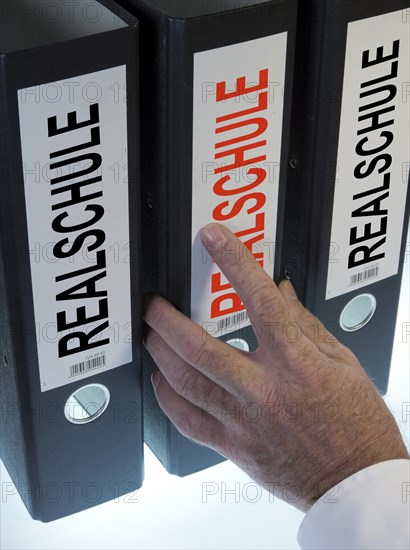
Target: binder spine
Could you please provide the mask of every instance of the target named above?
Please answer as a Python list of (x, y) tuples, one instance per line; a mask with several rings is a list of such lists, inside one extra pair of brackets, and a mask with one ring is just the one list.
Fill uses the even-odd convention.
[[(398, 196), (400, 186), (401, 199), (391, 202), (391, 207), (397, 213), (395, 222), (398, 226), (394, 239), (390, 236), (389, 254), (393, 259), (382, 277), (377, 278), (377, 267), (371, 266), (364, 273), (341, 271), (341, 266), (346, 264), (346, 234), (341, 235), (352, 219), (352, 235), (362, 235), (363, 240), (369, 230), (356, 223), (358, 213), (345, 204), (350, 194), (365, 192), (362, 180), (357, 180), (358, 189), (351, 191), (356, 163), (355, 137), (346, 139), (346, 131), (361, 130), (357, 126), (358, 117), (366, 114), (366, 105), (357, 106), (357, 99), (366, 87), (365, 80), (356, 82), (358, 74), (364, 77), (363, 70), (369, 75), (373, 70), (363, 67), (359, 72), (357, 66), (368, 49), (372, 58), (382, 45), (386, 56), (395, 39), (402, 39), (400, 62), (402, 72), (406, 62), (405, 17), (409, 2), (398, 0), (373, 2), (366, 0), (355, 2), (347, 0), (308, 0), (300, 4), (298, 26), (295, 84), (291, 127), (290, 166), (286, 207), (286, 227), (282, 259), (282, 277), (290, 276), (301, 299), (340, 341), (352, 349), (382, 391), (386, 391), (403, 261), (403, 249), (408, 216), (409, 200), (406, 196), (406, 180), (401, 187), (396, 176), (394, 196)], [(366, 293), (361, 305), (370, 312), (363, 325), (357, 324), (354, 331), (344, 328), (342, 314), (349, 301)], [(397, 103), (403, 142), (408, 134), (402, 121), (408, 118), (402, 103)], [(395, 164), (402, 155), (397, 146), (393, 154)], [(341, 277), (346, 285), (350, 281), (364, 283), (342, 288)], [(340, 216), (345, 211), (350, 221), (341, 220)], [(371, 231), (375, 233), (377, 225), (373, 218)], [(347, 101), (346, 94), (353, 94), (358, 96)], [(377, 167), (383, 170), (380, 158)], [(399, 269), (393, 274), (393, 264)], [(348, 149), (351, 157), (345, 156)]]
[[(191, 227), (191, 206), (192, 186), (191, 182), (192, 120), (192, 82), (193, 78), (192, 59), (189, 54), (189, 40), (186, 29), (188, 24), (185, 20), (167, 19), (167, 48), (166, 71), (167, 77), (166, 102), (166, 177), (164, 181), (166, 192), (167, 215), (165, 225), (167, 236), (166, 269), (166, 296), (173, 303), (186, 315), (190, 318), (190, 295), (191, 287), (190, 264), (191, 249), (188, 237)], [(183, 284), (180, 283), (183, 275)]]
[[(0, 106), (1, 127), (2, 199), (0, 205), (1, 383), (1, 456), (32, 517), (47, 522), (78, 512), (136, 490), (142, 483), (142, 432), (140, 342), (140, 296), (139, 191), (138, 94), (132, 91), (138, 87), (138, 25), (136, 20), (121, 10), (114, 15), (108, 8), (118, 9), (112, 2), (103, 1), (107, 7), (100, 27), (67, 26), (65, 40), (44, 44), (42, 29), (22, 37), (24, 47), (13, 37), (13, 49), (6, 41), (0, 57), (2, 102)], [(87, 241), (88, 248), (78, 246), (92, 220), (98, 224), (99, 245), (92, 248), (93, 239)], [(99, 360), (94, 349), (103, 347), (112, 354), (110, 363)], [(77, 241), (76, 257), (50, 255), (66, 243), (65, 252), (74, 250)], [(47, 86), (62, 93), (56, 102), (47, 100)], [(97, 301), (106, 298), (109, 302), (109, 320)], [(84, 165), (77, 157), (87, 149), (90, 163)], [(91, 342), (91, 332), (97, 324), (99, 335)], [(90, 174), (100, 160), (101, 173)], [(91, 85), (98, 98), (85, 94)], [(80, 37), (73, 37), (70, 32), (83, 32)], [(92, 353), (79, 349), (83, 343)], [(48, 325), (56, 332), (46, 333)], [(97, 283), (92, 278), (98, 270)], [(35, 166), (35, 174), (29, 172)]]
[[(4, 224), (14, 205), (9, 203), (12, 187), (19, 171), (13, 162), (13, 153), (10, 149), (10, 143), (13, 143), (13, 135), (8, 140), (3, 132), (1, 134), (0, 148), (2, 152), (2, 157), (0, 169), (3, 186), (2, 200), (0, 202), (0, 408), (0, 455), (30, 514), (35, 518), (42, 515), (35, 500), (35, 488), (31, 481), (37, 477), (37, 454), (34, 450), (33, 427), (29, 417), (28, 422), (23, 418), (24, 410), (30, 410), (31, 399), (26, 380), (17, 369), (17, 365), (27, 361), (24, 343), (24, 322), (20, 314), (22, 306), (22, 293), (15, 293), (15, 300), (11, 300), (13, 286), (19, 286), (19, 277), (12, 279), (6, 274), (12, 272), (12, 266), (19, 265), (23, 243), (12, 239), (13, 228)], [(12, 128), (10, 121), (15, 107), (9, 100), (8, 92), (7, 61), (0, 56), (0, 81), (1, 85), (0, 126), (4, 128)], [(19, 223), (13, 220), (10, 224)], [(30, 447), (32, 452), (28, 453)]]
[[(192, 199), (193, 186), (202, 184), (193, 175), (193, 148), (195, 60), (199, 54), (218, 49), (244, 47), (245, 43), (287, 32), (286, 99), (285, 104), (282, 161), (286, 162), (288, 138), (287, 120), (289, 115), (294, 46), (294, 24), (296, 16), (296, 4), (293, 0), (269, 1), (240, 1), (228, 7), (214, 3), (210, 6), (200, 1), (120, 0), (121, 4), (139, 18), (141, 23), (141, 54), (142, 148), (143, 214), (144, 291), (162, 294), (188, 316), (192, 316), (192, 242), (197, 237), (198, 229), (193, 223), (194, 217)], [(159, 409), (151, 385), (150, 376), (156, 366), (144, 350), (144, 382), (145, 440), (171, 473), (186, 475), (223, 460), (219, 455), (182, 437)], [(257, 344), (251, 328), (247, 327), (221, 336), (225, 341), (240, 336), (246, 338), (255, 349)], [(257, 78), (259, 74), (253, 66), (248, 76), (249, 80)], [(281, 165), (281, 186), (285, 183), (286, 167)], [(282, 212), (279, 207), (278, 239), (281, 235)], [(271, 223), (276, 225), (276, 213), (271, 206)], [(243, 76), (237, 55), (238, 73), (235, 78)], [(279, 274), (279, 261), (276, 262), (275, 275)], [(283, 188), (279, 193), (281, 205), (283, 198)], [(194, 318), (195, 322), (203, 323), (205, 319)], [(269, 184), (280, 185), (276, 179)], [(235, 80), (231, 79), (229, 86), (235, 85)], [(204, 224), (213, 221), (208, 218)]]
[[(23, 426), (20, 419), (18, 394), (15, 368), (14, 329), (10, 320), (12, 313), (7, 295), (5, 268), (5, 254), (11, 243), (5, 242), (7, 228), (3, 227), (5, 200), (0, 200), (0, 332), (0, 403), (1, 407), (0, 428), (0, 448), (3, 461), (8, 467), (12, 480), (22, 479), (22, 483), (27, 484), (28, 477), (25, 459), (25, 447)], [(4, 58), (0, 57), (0, 127), (8, 127), (7, 119), (8, 113), (6, 97), (6, 64)], [(0, 166), (2, 182), (9, 182), (9, 165), (5, 159), (9, 158), (7, 141), (4, 134), (0, 134), (0, 150), (5, 153)]]
[[(167, 244), (169, 237), (166, 225), (167, 214), (166, 209), (159, 206), (167, 203), (166, 187), (163, 183), (168, 157), (166, 145), (168, 141), (167, 114), (167, 97), (169, 84), (166, 71), (158, 71), (158, 67), (167, 67), (168, 38), (167, 33), (167, 18), (156, 16), (155, 10), (146, 4), (141, 4), (139, 15), (144, 24), (140, 27), (140, 43), (145, 46), (140, 58), (141, 84), (140, 99), (141, 105), (140, 112), (143, 135), (141, 141), (141, 180), (147, 183), (142, 186), (142, 253), (144, 260), (142, 275), (143, 292), (149, 293), (154, 292), (165, 294), (167, 286), (166, 278), (168, 273), (165, 267), (167, 260)], [(128, 9), (132, 9), (130, 2), (122, 2)], [(152, 252), (155, 245), (155, 253)]]
[[(25, 441), (25, 433), (23, 424), (21, 420), (21, 406), (19, 401), (15, 365), (16, 365), (13, 342), (13, 333), (10, 321), (10, 311), (6, 294), (3, 258), (1, 257), (3, 252), (0, 248), (0, 320), (1, 324), (0, 345), (1, 354), (0, 371), (0, 401), (1, 405), (0, 428), (0, 454), (16, 486), (20, 485), (28, 487), (27, 461), (23, 458), (27, 455)], [(32, 515), (33, 508), (30, 502), (26, 502), (27, 507)]]
[[(187, 93), (185, 81), (192, 72), (184, 57), (184, 43), (183, 22), (161, 15), (149, 5), (140, 3), (137, 15), (141, 20), (141, 43), (146, 53), (141, 60), (141, 121), (142, 135), (141, 148), (142, 209), (143, 287), (143, 292), (163, 295), (179, 307), (185, 314), (190, 315), (190, 245), (186, 237), (190, 231), (190, 186), (184, 184), (189, 178), (189, 161), (180, 152), (190, 150), (189, 131), (186, 136), (181, 128), (192, 127), (190, 105), (185, 103)], [(144, 411), (145, 441), (170, 473), (186, 475), (223, 459), (217, 454), (186, 439), (178, 432), (158, 406), (151, 382), (151, 375), (157, 367), (148, 352), (144, 348), (143, 353)], [(176, 26), (180, 26), (180, 37), (177, 36)], [(181, 284), (181, 274), (187, 275)], [(144, 87), (150, 82), (149, 92)]]
[[(141, 4), (141, 11), (138, 15), (143, 22), (140, 28), (140, 41), (146, 54), (141, 56), (140, 62), (141, 80), (141, 130), (142, 134), (141, 145), (141, 181), (147, 183), (141, 187), (142, 199), (142, 257), (144, 258), (142, 274), (142, 292), (168, 296), (168, 285), (167, 280), (169, 276), (167, 247), (169, 236), (167, 225), (168, 214), (165, 207), (168, 197), (167, 188), (163, 181), (167, 169), (168, 155), (166, 144), (169, 142), (167, 120), (167, 98), (169, 82), (166, 71), (159, 71), (157, 66), (166, 67), (168, 47), (167, 22), (166, 17), (157, 17), (154, 9), (147, 5)], [(159, 409), (151, 382), (151, 375), (157, 367), (145, 347), (142, 352), (144, 397), (143, 402), (145, 431), (143, 438), (168, 471), (172, 470), (168, 448), (170, 427), (168, 419)], [(133, 7), (125, 3), (126, 8), (130, 9)], [(143, 88), (148, 85), (149, 93)]]
[[(311, 256), (314, 252), (314, 247), (307, 246), (311, 239), (312, 231), (310, 214), (313, 200), (313, 183), (310, 177), (313, 166), (312, 152), (314, 140), (314, 125), (320, 105), (317, 101), (319, 64), (315, 64), (309, 72), (309, 77), (316, 85), (306, 86), (307, 73), (297, 69), (301, 66), (306, 67), (312, 56), (321, 57), (320, 48), (314, 47), (323, 42), (321, 22), (324, 16), (321, 12), (313, 14), (307, 7), (307, 2), (301, 2), (298, 9), (298, 15), (296, 39), (296, 64), (293, 87), (293, 99), (291, 115), (291, 127), (298, 129), (292, 133), (289, 149), (286, 197), (285, 228), (283, 238), (280, 279), (290, 279), (300, 295), (304, 296), (307, 291), (307, 276), (308, 266), (315, 265), (311, 260)], [(312, 39), (319, 34), (320, 38), (316, 42)]]

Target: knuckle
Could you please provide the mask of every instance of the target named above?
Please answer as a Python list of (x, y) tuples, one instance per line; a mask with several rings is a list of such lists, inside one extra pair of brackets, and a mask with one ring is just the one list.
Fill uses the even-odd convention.
[(303, 307), (299, 310), (295, 316), (295, 320), (298, 321), (304, 325), (312, 327), (316, 331), (320, 332), (324, 330), (324, 326), (318, 318), (310, 313), (309, 311)]
[(178, 429), (178, 430), (182, 435), (191, 439), (195, 439), (195, 434), (196, 430), (194, 428), (190, 415), (186, 414), (180, 414), (175, 423)]
[(278, 392), (276, 386), (269, 381), (263, 381), (260, 386), (259, 393), (259, 398), (260, 402), (264, 405), (269, 405), (276, 402), (278, 398)]
[(268, 281), (262, 281), (255, 285), (249, 292), (247, 299), (249, 306), (253, 311), (262, 311), (267, 308), (275, 309), (275, 312), (282, 314), (286, 311), (283, 302), (278, 295), (272, 292), (272, 288)]
[(205, 366), (211, 362), (214, 354), (207, 341), (202, 341), (199, 346), (193, 346), (188, 350), (187, 355), (188, 361), (193, 367), (200, 366)]
[(348, 348), (344, 345), (338, 342), (336, 348), (338, 353), (337, 357), (338, 363), (345, 365), (349, 365), (356, 369), (363, 370), (363, 368), (360, 363), (356, 355)]
[(191, 369), (183, 372), (181, 376), (176, 380), (175, 385), (175, 389), (179, 395), (183, 397), (188, 398), (192, 396), (194, 392), (197, 387), (199, 379), (199, 373), (194, 371)]
[(286, 353), (286, 363), (289, 369), (293, 374), (298, 373), (304, 373), (305, 375), (309, 373), (323, 361), (328, 359), (322, 355), (314, 344), (309, 344), (307, 341), (304, 345), (296, 346), (288, 346)]

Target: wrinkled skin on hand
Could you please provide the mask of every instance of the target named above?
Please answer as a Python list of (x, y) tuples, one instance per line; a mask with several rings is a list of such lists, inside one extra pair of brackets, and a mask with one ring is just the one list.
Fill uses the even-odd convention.
[(259, 342), (259, 348), (254, 353), (246, 353), (213, 338), (161, 297), (148, 297), (145, 314), (147, 327), (145, 344), (159, 368), (152, 379), (159, 404), (182, 434), (217, 451), (235, 463), (264, 487), (303, 511), (307, 510), (315, 500), (348, 476), (370, 465), (390, 459), (409, 457), (396, 423), (381, 397), (352, 352), (336, 340), (312, 314), (299, 303), (290, 281), (284, 281), (277, 287), (239, 240), (224, 226), (212, 223), (202, 231), (202, 242), (241, 298), (247, 310)]

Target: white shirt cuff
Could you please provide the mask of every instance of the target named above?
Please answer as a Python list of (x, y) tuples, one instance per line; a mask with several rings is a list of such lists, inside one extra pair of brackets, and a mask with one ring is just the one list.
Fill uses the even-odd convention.
[(347, 478), (331, 489), (317, 501), (307, 513), (299, 528), (298, 541), (302, 549), (373, 550), (409, 550), (410, 543), (410, 460), (398, 459), (384, 462), (368, 467)]

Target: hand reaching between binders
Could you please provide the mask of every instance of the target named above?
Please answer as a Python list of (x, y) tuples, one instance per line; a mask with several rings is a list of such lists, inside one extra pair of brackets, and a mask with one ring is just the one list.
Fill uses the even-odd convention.
[(148, 298), (145, 314), (147, 326), (145, 344), (160, 369), (152, 378), (159, 404), (182, 434), (217, 451), (234, 462), (260, 484), (305, 512), (325, 492), (349, 476), (368, 466), (384, 461), (409, 456), (396, 423), (381, 397), (353, 354), (333, 337), (315, 317), (299, 303), (290, 281), (284, 281), (277, 287), (235, 236), (223, 225), (211, 224), (202, 231), (202, 242), (241, 298), (246, 307), (259, 341), (257, 352), (246, 353), (213, 338), (162, 298), (156, 296)]

